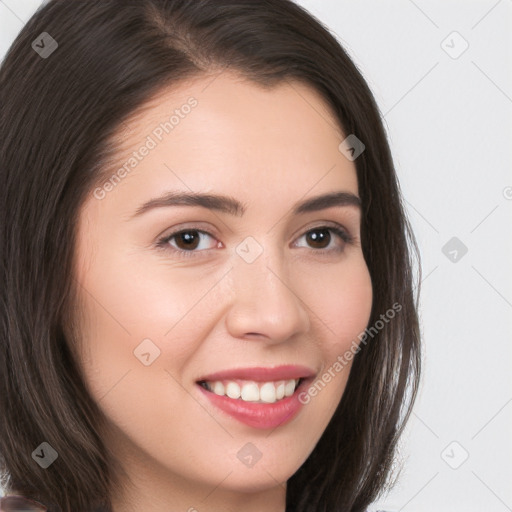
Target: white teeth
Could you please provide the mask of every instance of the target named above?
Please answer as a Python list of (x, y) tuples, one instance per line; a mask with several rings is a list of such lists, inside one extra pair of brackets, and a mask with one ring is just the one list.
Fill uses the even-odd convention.
[(285, 396), (289, 397), (289, 396), (293, 395), (295, 388), (295, 381), (291, 380), (293, 381), (287, 381), (285, 385)]
[(223, 396), (225, 393), (225, 388), (223, 383), (219, 381), (218, 381), (213, 384), (212, 390), (215, 394)]
[(242, 386), (241, 395), (242, 400), (247, 401), (260, 401), (260, 391), (256, 383), (247, 383)]
[(226, 395), (231, 398), (236, 399), (240, 398), (241, 394), (241, 390), (239, 385), (235, 382), (229, 382), (226, 387)]
[[(261, 400), (267, 403), (274, 403), (276, 400), (276, 389), (274, 383), (270, 382), (263, 384), (261, 388), (260, 389), (260, 400)], [(295, 384), (295, 381), (293, 381), (293, 384)]]
[(291, 380), (283, 381), (258, 383), (253, 381), (222, 381), (206, 382), (206, 388), (218, 395), (222, 396), (226, 395), (230, 398), (235, 399), (239, 399), (249, 402), (273, 403), (286, 397), (292, 396), (300, 379), (289, 379)]
[(276, 399), (279, 400), (283, 398), (285, 394), (285, 381), (280, 381), (276, 387)]

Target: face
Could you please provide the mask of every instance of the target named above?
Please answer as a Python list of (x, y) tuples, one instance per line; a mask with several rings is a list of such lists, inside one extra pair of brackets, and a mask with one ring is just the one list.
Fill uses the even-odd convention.
[[(303, 83), (285, 83), (268, 90), (228, 72), (214, 79), (202, 77), (162, 92), (126, 123), (111, 180), (90, 193), (80, 213), (76, 266), (82, 301), (80, 357), (90, 392), (109, 421), (104, 437), (138, 487), (131, 499), (182, 500), (184, 506), (207, 510), (207, 505), (242, 493), (284, 499), (285, 481), (300, 467), (322, 435), (343, 394), (352, 362), (335, 365), (369, 323), (373, 288), (360, 244), (361, 213), (357, 204), (358, 188), (355, 165), (337, 149), (344, 137), (320, 95)], [(333, 199), (298, 206), (323, 195), (332, 195)], [(201, 194), (229, 198), (229, 203), (219, 199), (201, 200)], [(196, 199), (177, 199), (179, 194), (196, 194)], [(316, 393), (307, 393), (316, 382)], [(321, 379), (330, 370), (331, 379)]]

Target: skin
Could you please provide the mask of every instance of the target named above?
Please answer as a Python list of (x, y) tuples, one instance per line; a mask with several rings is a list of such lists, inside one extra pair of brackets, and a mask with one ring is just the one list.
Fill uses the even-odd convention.
[[(373, 289), (360, 244), (360, 210), (352, 205), (292, 216), (293, 203), (327, 192), (344, 191), (359, 194), (355, 166), (337, 148), (345, 137), (318, 92), (299, 82), (283, 83), (268, 91), (228, 71), (214, 78), (202, 76), (160, 92), (127, 122), (119, 137), (120, 166), (159, 124), (193, 95), (199, 103), (160, 143), (101, 200), (91, 194), (80, 210), (76, 270), (83, 307), (80, 320), (80, 361), (90, 392), (108, 419), (103, 438), (130, 476), (124, 493), (114, 496), (114, 512), (212, 511), (285, 512), (286, 482), (312, 451), (324, 431), (344, 392), (351, 365), (347, 365), (289, 423), (272, 430), (254, 429), (223, 413), (206, 400), (195, 382), (202, 375), (231, 368), (299, 364), (313, 369), (319, 377), (345, 351), (369, 323)], [(196, 206), (174, 206), (154, 209), (131, 219), (138, 206), (168, 190), (220, 193), (234, 197), (248, 207), (242, 218)], [(184, 229), (202, 229), (212, 235), (201, 235), (189, 258), (177, 256), (188, 249), (177, 237), (163, 250), (155, 248), (159, 237)], [(326, 224), (340, 224), (354, 239), (348, 244), (331, 231), (330, 239), (315, 245), (305, 234)], [(249, 235), (258, 242), (264, 252), (249, 264), (234, 250)], [(146, 367), (133, 352), (146, 337), (160, 349), (160, 355)], [(263, 454), (255, 466), (247, 467), (236, 454), (249, 441)]]

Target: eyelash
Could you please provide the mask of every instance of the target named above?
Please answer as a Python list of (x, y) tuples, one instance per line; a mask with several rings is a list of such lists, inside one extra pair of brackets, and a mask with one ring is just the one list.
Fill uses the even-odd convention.
[[(198, 250), (192, 250), (188, 251), (174, 248), (169, 249), (169, 243), (172, 239), (181, 234), (191, 232), (195, 232), (208, 235), (213, 238), (216, 238), (209, 232), (193, 227), (177, 231), (163, 237), (158, 240), (156, 246), (160, 249), (166, 251), (170, 250), (171, 252), (176, 254), (180, 257), (195, 257), (195, 253), (207, 252), (211, 249), (196, 251)], [(300, 238), (314, 231), (326, 230), (334, 233), (346, 244), (352, 244), (354, 241), (353, 237), (342, 228), (331, 226), (319, 226), (311, 229), (302, 234)], [(344, 250), (344, 246), (340, 248), (330, 249), (310, 249), (314, 252), (319, 253), (340, 253)]]

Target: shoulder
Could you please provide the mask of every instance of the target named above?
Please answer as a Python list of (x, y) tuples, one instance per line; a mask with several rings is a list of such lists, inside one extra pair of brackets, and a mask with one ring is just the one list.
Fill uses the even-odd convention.
[(18, 494), (13, 494), (0, 497), (0, 512), (47, 512), (48, 508), (41, 503)]
[[(0, 495), (0, 512), (48, 512), (48, 508), (43, 504), (33, 499), (24, 496), (20, 494), (11, 494), (4, 496)], [(98, 507), (90, 512), (109, 512), (108, 508), (102, 507)]]

